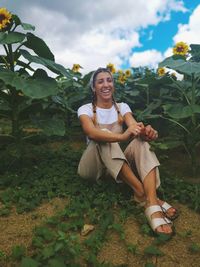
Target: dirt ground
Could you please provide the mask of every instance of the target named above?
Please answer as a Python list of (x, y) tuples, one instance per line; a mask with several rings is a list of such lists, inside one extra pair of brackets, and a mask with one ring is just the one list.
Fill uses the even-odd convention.
[[(144, 252), (144, 248), (152, 244), (154, 238), (141, 233), (139, 222), (133, 217), (129, 217), (124, 223), (125, 239), (127, 243), (137, 246), (136, 254), (129, 252), (117, 233), (112, 231), (108, 232), (107, 240), (104, 244), (98, 255), (98, 259), (100, 262), (109, 263), (113, 266), (142, 267), (148, 262), (152, 262), (158, 267), (200, 267), (200, 252), (194, 253), (190, 252), (189, 248), (193, 243), (200, 244), (200, 229), (199, 225), (200, 219), (200, 215), (183, 205), (176, 203), (176, 207), (180, 210), (180, 216), (175, 222), (176, 234), (172, 239), (163, 245), (159, 245), (159, 249), (165, 254), (160, 257), (155, 257), (145, 256)], [(14, 208), (8, 217), (0, 217), (0, 227), (1, 231), (0, 238), (0, 251), (4, 251), (8, 255), (10, 254), (12, 246), (22, 244), (26, 246), (30, 252), (30, 248), (32, 237), (32, 232), (35, 226), (41, 224), (44, 219), (53, 215), (64, 208), (68, 201), (66, 200), (56, 198), (51, 201), (40, 206), (33, 212), (22, 214), (17, 214)], [(0, 267), (10, 267), (11, 265), (0, 262)]]

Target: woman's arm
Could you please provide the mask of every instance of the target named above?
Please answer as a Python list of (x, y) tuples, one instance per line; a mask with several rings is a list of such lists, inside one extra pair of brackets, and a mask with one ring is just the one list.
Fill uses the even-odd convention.
[(96, 128), (92, 120), (89, 116), (85, 115), (81, 115), (79, 118), (84, 132), (89, 138), (96, 141), (109, 142), (119, 142), (129, 140), (132, 136), (132, 138), (136, 136), (140, 130), (140, 127), (136, 125), (128, 127), (126, 131), (123, 133), (115, 133), (101, 130), (101, 129)]
[(134, 118), (132, 114), (133, 113), (127, 112), (124, 116), (125, 123), (129, 128), (132, 125), (139, 125), (141, 126), (141, 130), (139, 134), (144, 141), (152, 141), (158, 138), (158, 132), (154, 129), (153, 129), (151, 125), (143, 126), (145, 125), (141, 122), (137, 122)]
[[(126, 114), (125, 112), (124, 119), (125, 123), (127, 127), (128, 127), (132, 125), (137, 125), (138, 123), (134, 118), (131, 112), (127, 112)], [(140, 122), (141, 126), (143, 125), (144, 126), (142, 122)]]

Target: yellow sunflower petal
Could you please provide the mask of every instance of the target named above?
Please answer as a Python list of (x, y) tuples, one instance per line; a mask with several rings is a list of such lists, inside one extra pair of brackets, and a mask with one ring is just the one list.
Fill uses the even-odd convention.
[(116, 73), (116, 70), (114, 64), (110, 63), (109, 64), (108, 63), (106, 67), (112, 72), (110, 73)]
[(0, 8), (0, 30), (4, 29), (11, 21), (12, 15), (10, 12), (8, 12), (6, 8)]
[(176, 55), (180, 55), (184, 56), (187, 55), (187, 54), (189, 50), (189, 46), (184, 42), (178, 42), (173, 48), (173, 54)]
[(165, 68), (158, 68), (157, 72), (159, 76), (163, 76), (165, 73)]

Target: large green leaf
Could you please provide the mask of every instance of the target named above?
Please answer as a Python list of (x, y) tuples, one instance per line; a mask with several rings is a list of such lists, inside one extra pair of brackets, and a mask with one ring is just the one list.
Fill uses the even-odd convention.
[(191, 50), (190, 53), (192, 56), (190, 60), (198, 62), (200, 62), (200, 45), (198, 44), (191, 44), (190, 46)]
[(20, 48), (21, 55), (26, 59), (31, 62), (33, 62), (45, 66), (52, 71), (57, 74), (61, 74), (65, 76), (70, 78), (70, 76), (66, 69), (61, 65), (54, 62), (48, 59), (42, 58), (44, 57), (32, 56), (28, 51), (21, 49)]
[(65, 132), (65, 125), (63, 120), (55, 118), (51, 118), (53, 119), (44, 119), (34, 120), (34, 122), (35, 126), (43, 130), (43, 133), (47, 135), (48, 136), (56, 135), (60, 136), (64, 136)]
[(36, 98), (40, 99), (49, 96), (57, 94), (58, 90), (58, 87), (56, 82), (53, 78), (47, 77), (42, 79), (36, 78), (38, 79), (29, 78), (25, 78), (18, 75), (20, 74), (10, 71), (1, 71), (0, 74), (0, 79), (3, 80), (6, 85), (9, 85), (25, 93), (23, 94), (32, 98)]
[(33, 30), (34, 31), (35, 30), (35, 26), (34, 26), (30, 24), (21, 22), (20, 18), (15, 14), (12, 15), (12, 20), (13, 20), (16, 26), (21, 25), (24, 30)]
[(27, 40), (24, 45), (28, 48), (32, 49), (38, 56), (54, 61), (55, 60), (54, 57), (53, 53), (51, 52), (49, 48), (43, 40), (31, 33), (27, 33)]
[(0, 134), (0, 144), (6, 145), (14, 142), (15, 140), (14, 136), (5, 134)]
[(22, 33), (18, 32), (7, 32), (9, 33), (4, 32), (0, 32), (0, 44), (9, 44), (20, 43), (25, 39), (26, 35)]
[(165, 114), (169, 115), (172, 118), (177, 119), (181, 119), (190, 117), (195, 113), (200, 113), (200, 106), (198, 105), (184, 106), (181, 104), (176, 104), (170, 105), (172, 104), (168, 104), (163, 106)]
[(35, 26), (28, 23), (21, 23), (22, 28), (25, 30), (33, 30), (34, 31), (35, 30)]
[(197, 62), (187, 61), (183, 59), (174, 59), (174, 57), (169, 57), (167, 58), (159, 64), (159, 67), (167, 67), (171, 69), (175, 70), (180, 73), (190, 75), (194, 74), (196, 75), (200, 75), (200, 63)]

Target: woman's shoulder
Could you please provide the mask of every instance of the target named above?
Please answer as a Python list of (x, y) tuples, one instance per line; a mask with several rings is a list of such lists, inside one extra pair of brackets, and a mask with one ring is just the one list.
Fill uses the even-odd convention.
[(117, 103), (120, 111), (122, 115), (122, 116), (126, 114), (128, 112), (132, 112), (128, 104), (124, 102), (120, 102), (122, 103)]
[(126, 108), (130, 106), (126, 103), (124, 102), (120, 102), (116, 104), (120, 107), (118, 108)]
[(78, 111), (78, 116), (82, 115), (83, 114), (89, 115), (90, 116), (93, 111), (91, 110), (93, 110), (92, 105), (92, 103), (88, 103), (86, 104), (85, 104), (79, 107), (77, 113)]
[(92, 103), (89, 103), (85, 104), (79, 107), (79, 109), (92, 109)]

